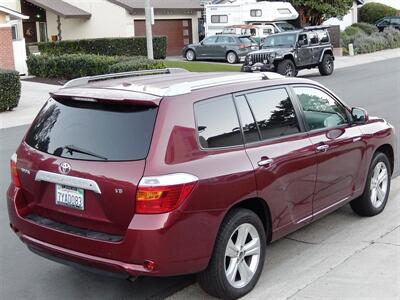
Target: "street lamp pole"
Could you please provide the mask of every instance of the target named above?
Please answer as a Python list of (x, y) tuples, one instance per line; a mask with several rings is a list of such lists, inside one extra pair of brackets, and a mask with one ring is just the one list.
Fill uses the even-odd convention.
[(147, 50), (148, 58), (150, 59), (154, 59), (153, 48), (153, 38), (152, 33), (153, 11), (150, 5), (150, 0), (145, 0), (145, 8), (146, 26), (146, 30), (147, 46)]

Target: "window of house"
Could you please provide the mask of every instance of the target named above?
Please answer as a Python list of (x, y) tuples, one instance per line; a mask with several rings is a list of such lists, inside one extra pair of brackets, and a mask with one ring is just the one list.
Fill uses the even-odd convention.
[(12, 25), (11, 29), (12, 31), (12, 38), (14, 41), (19, 39), (18, 30), (18, 26), (16, 25)]
[(305, 121), (310, 130), (335, 127), (347, 123), (348, 121), (346, 113), (343, 107), (338, 104), (330, 95), (318, 89), (310, 87), (295, 87), (294, 90), (299, 100), (301, 107), (304, 112)]
[(200, 145), (204, 148), (216, 148), (234, 146), (243, 144), (243, 140), (235, 107), (231, 95), (226, 95), (220, 97), (195, 103), (194, 108), (198, 134)]
[(211, 18), (211, 23), (228, 23), (228, 15), (212, 15)]
[(253, 17), (262, 17), (262, 10), (260, 9), (251, 9), (250, 12), (250, 16)]
[(269, 90), (251, 93), (247, 94), (246, 97), (254, 115), (263, 140), (265, 140), (285, 136), (301, 132), (295, 111), (286, 89), (279, 89)]

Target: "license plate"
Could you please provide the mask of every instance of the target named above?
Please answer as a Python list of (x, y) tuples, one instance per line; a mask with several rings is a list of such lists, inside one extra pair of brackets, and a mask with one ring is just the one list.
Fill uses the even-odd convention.
[(56, 204), (79, 210), (84, 210), (84, 190), (82, 189), (56, 184)]

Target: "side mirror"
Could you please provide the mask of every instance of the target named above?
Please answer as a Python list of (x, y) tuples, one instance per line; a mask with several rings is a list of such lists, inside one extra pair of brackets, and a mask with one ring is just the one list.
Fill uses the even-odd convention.
[(368, 120), (368, 114), (366, 110), (361, 108), (355, 107), (353, 107), (351, 111), (351, 112), (353, 119), (353, 123), (360, 124), (365, 124)]

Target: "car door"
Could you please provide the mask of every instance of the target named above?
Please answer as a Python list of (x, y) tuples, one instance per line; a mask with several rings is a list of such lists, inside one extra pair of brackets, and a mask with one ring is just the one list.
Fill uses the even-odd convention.
[[(217, 38), (216, 45), (216, 50), (215, 57), (218, 58), (225, 59), (228, 48), (228, 46), (233, 46), (228, 44), (230, 44), (230, 37), (226, 36), (220, 36)], [(234, 41), (233, 42), (234, 44)]]
[(296, 95), (303, 114), (304, 124), (309, 133), (309, 137), (315, 148), (317, 155), (317, 178), (316, 182), (313, 209), (314, 214), (327, 210), (339, 202), (348, 200), (354, 193), (362, 188), (362, 177), (360, 173), (362, 166), (362, 160), (366, 146), (363, 140), (362, 133), (358, 126), (353, 126), (349, 120), (350, 116), (345, 107), (332, 95), (327, 91), (319, 87), (307, 85), (293, 86), (294, 94)]
[(299, 34), (298, 38), (297, 49), (297, 65), (300, 66), (305, 66), (311, 64), (312, 54), (313, 56), (312, 49), (310, 46), (309, 36), (305, 33), (303, 34)]
[(196, 54), (197, 54), (199, 58), (214, 58), (216, 57), (217, 49), (217, 40), (218, 36), (212, 36), (205, 38), (201, 43), (196, 50)]
[(312, 213), (312, 205), (313, 195), (316, 178), (316, 160), (314, 148), (297, 117), (297, 111), (292, 104), (288, 91), (284, 86), (278, 88), (259, 90), (235, 95), (235, 102), (239, 113), (241, 125), (245, 140), (246, 150), (255, 171), (256, 180), (259, 197), (263, 198), (269, 205), (271, 212), (274, 237), (280, 237), (295, 229), (306, 222)]

